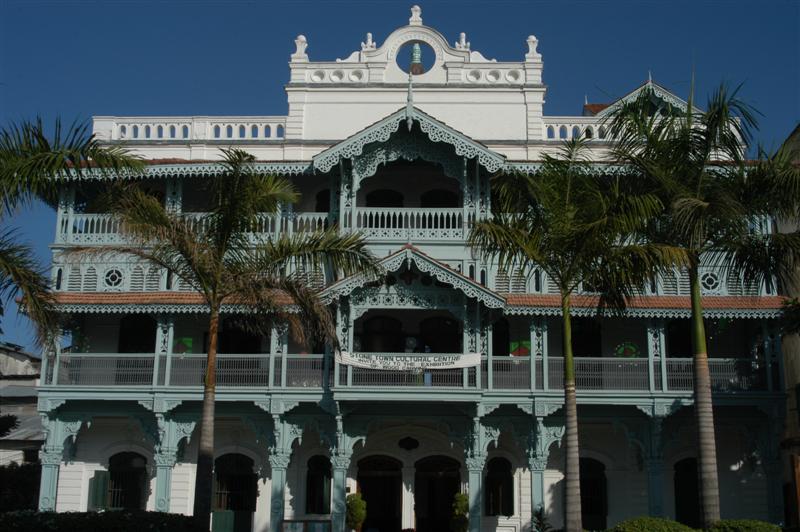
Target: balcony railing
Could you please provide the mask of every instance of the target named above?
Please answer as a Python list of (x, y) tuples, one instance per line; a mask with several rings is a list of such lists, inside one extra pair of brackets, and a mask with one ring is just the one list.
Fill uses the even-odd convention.
[[(217, 385), (221, 388), (290, 388), (320, 390), (330, 385), (338, 390), (404, 388), (484, 390), (488, 389), (526, 392), (560, 390), (563, 385), (563, 358), (495, 357), (490, 361), (485, 356), (480, 367), (421, 370), (382, 370), (341, 365), (337, 368), (332, 359), (320, 354), (294, 354), (272, 357), (268, 354), (219, 354), (217, 360)], [(46, 360), (44, 385), (103, 387), (152, 387), (167, 386), (174, 389), (202, 387), (206, 366), (206, 354), (176, 354), (156, 356), (152, 354), (128, 354), (62, 353), (57, 361)], [(575, 373), (578, 392), (617, 392), (623, 394), (633, 392), (691, 392), (693, 387), (693, 361), (689, 358), (648, 359), (644, 358), (575, 357)], [(750, 358), (710, 358), (709, 363), (713, 391), (723, 393), (777, 390), (777, 375), (768, 376), (766, 366)]]
[[(120, 244), (125, 243), (123, 223), (117, 217), (108, 213), (74, 213), (63, 218), (55, 242), (89, 245)], [(329, 225), (329, 214), (324, 212), (308, 212), (283, 215), (264, 214), (257, 217), (252, 226), (246, 229), (253, 242), (273, 237), (282, 231), (287, 234), (325, 230)], [(206, 230), (209, 219), (207, 213), (183, 213), (184, 217), (196, 231)]]
[(463, 208), (395, 208), (357, 207), (355, 215), (354, 229), (363, 233), (366, 237), (384, 240), (456, 240), (465, 238), (473, 221), (472, 214), (465, 215)]

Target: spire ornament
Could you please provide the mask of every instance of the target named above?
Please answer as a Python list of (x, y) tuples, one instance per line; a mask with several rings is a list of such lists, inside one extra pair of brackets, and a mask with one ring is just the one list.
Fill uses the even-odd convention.
[(409, 25), (418, 26), (422, 25), (421, 8), (417, 5), (411, 6), (411, 16), (409, 20)]
[(408, 80), (408, 87), (406, 109), (405, 113), (406, 117), (406, 122), (409, 133), (412, 129), (413, 125), (413, 77), (411, 71), (409, 71)]

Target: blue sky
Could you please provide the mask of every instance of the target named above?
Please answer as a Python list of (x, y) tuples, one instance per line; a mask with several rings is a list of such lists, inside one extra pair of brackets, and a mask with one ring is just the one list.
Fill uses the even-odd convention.
[[(307, 35), (310, 60), (343, 58), (358, 48), (368, 30), (379, 45), (392, 30), (407, 23), (411, 1), (171, 1), (140, 0), (74, 1), (0, 0), (0, 123), (41, 115), (46, 118), (85, 119), (93, 115), (284, 114), (287, 107), (283, 87), (288, 79), (287, 61), (297, 34)], [(642, 84), (651, 70), (654, 80), (685, 98), (694, 66), (700, 104), (719, 82), (744, 83), (741, 96), (763, 114), (754, 140), (774, 149), (800, 120), (800, 0), (589, 1), (420, 1), (424, 23), (438, 29), (452, 42), (464, 30), (473, 49), (498, 60), (523, 60), (528, 34), (536, 34), (544, 62), (544, 80), (548, 88), (545, 113), (551, 115), (578, 114), (586, 94), (591, 102), (607, 102)], [(43, 263), (49, 262), (55, 215), (48, 208), (38, 205), (19, 213), (10, 221), (35, 248)], [(12, 307), (2, 322), (4, 340), (31, 346), (31, 329)]]

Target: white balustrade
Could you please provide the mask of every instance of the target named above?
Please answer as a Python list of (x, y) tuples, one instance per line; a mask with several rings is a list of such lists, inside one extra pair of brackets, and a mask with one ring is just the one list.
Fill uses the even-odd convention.
[(283, 139), (285, 135), (286, 116), (220, 116), (218, 117), (95, 117), (93, 131), (102, 140), (131, 141), (181, 141), (204, 140), (268, 140)]
[(493, 373), (492, 377), (493, 387), (497, 389), (512, 389), (529, 390), (531, 385), (530, 378), (530, 357), (496, 357), (492, 359), (492, 365)]
[(543, 140), (554, 142), (562, 142), (565, 140), (576, 138), (584, 138), (591, 141), (596, 140), (604, 141), (609, 139), (608, 130), (608, 124), (604, 124), (602, 120), (596, 117), (590, 116), (586, 117), (544, 117), (544, 123)]
[(465, 238), (472, 220), (464, 220), (464, 210), (460, 208), (394, 208), (356, 207), (356, 214), (355, 229), (360, 231), (368, 237), (391, 240), (401, 240), (416, 239), (420, 240), (461, 239)]

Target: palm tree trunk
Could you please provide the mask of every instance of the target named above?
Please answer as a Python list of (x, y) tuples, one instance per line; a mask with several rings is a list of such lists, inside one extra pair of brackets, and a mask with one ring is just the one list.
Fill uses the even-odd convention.
[(562, 295), (563, 332), (562, 337), (564, 359), (565, 427), (565, 455), (566, 459), (565, 472), (565, 532), (583, 532), (582, 519), (580, 485), (580, 468), (577, 409), (575, 377), (572, 343), (570, 308), (570, 294)]
[(219, 320), (219, 306), (212, 306), (209, 327), (209, 338), (202, 410), (200, 425), (199, 443), (194, 501), (194, 513), (202, 522), (210, 524), (213, 482), (215, 404), (216, 366)]
[(694, 397), (698, 444), (698, 474), (700, 502), (703, 526), (708, 527), (720, 519), (719, 493), (714, 423), (711, 390), (711, 384), (708, 360), (705, 331), (702, 312), (701, 292), (697, 267), (693, 266), (689, 270), (691, 287), (692, 323), (692, 340), (694, 367)]

